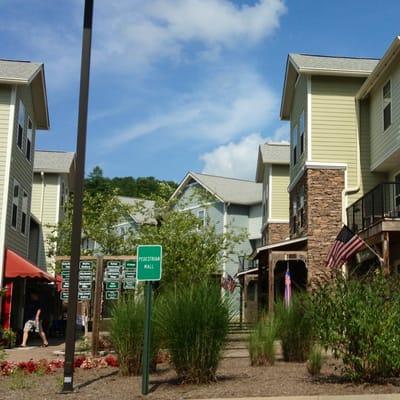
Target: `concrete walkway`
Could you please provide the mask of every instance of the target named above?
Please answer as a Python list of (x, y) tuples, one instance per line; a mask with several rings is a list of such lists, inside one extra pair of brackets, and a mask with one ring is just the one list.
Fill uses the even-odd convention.
[(283, 396), (261, 397), (253, 397), (231, 398), (211, 398), (207, 400), (400, 400), (400, 394), (376, 394), (358, 395), (352, 394), (354, 395), (326, 395), (304, 396)]

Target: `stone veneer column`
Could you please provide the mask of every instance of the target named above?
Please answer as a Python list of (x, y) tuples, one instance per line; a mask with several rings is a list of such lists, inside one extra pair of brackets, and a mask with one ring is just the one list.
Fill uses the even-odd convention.
[(286, 240), (289, 236), (289, 223), (269, 223), (267, 226), (267, 244), (271, 244), (280, 242)]
[(306, 175), (307, 195), (307, 233), (308, 241), (307, 245), (308, 259), (308, 280), (312, 284), (330, 275), (325, 263), (326, 256), (342, 225), (342, 192), (344, 188), (344, 170), (338, 169), (308, 169), (305, 173)]

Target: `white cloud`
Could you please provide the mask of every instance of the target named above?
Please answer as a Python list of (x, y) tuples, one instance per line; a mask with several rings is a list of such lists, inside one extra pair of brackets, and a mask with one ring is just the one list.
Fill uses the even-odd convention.
[(244, 137), (237, 142), (231, 142), (220, 146), (211, 151), (200, 156), (200, 159), (204, 162), (204, 166), (202, 172), (211, 174), (252, 180), (254, 179), (259, 145), (267, 140), (257, 133), (254, 133)]
[(237, 142), (232, 141), (226, 144), (221, 145), (210, 151), (201, 155), (200, 159), (204, 162), (204, 166), (202, 172), (212, 174), (245, 179), (254, 180), (258, 153), (258, 149), (259, 145), (268, 141), (281, 142), (286, 142), (288, 138), (288, 123), (275, 130), (271, 136), (267, 137), (263, 137), (258, 133), (254, 133), (243, 137)]
[(220, 75), (216, 76), (199, 83), (194, 91), (177, 96), (168, 109), (149, 118), (136, 122), (122, 130), (116, 131), (103, 142), (104, 147), (109, 149), (132, 141), (142, 136), (159, 133), (180, 139), (194, 138), (194, 140), (211, 141), (218, 144), (223, 143), (253, 131), (258, 131), (271, 123), (277, 112), (278, 96), (268, 88), (261, 76), (254, 72), (239, 67), (239, 69), (221, 71)]

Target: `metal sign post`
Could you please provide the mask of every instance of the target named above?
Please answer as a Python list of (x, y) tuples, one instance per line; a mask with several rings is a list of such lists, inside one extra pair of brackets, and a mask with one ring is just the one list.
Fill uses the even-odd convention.
[(62, 392), (73, 392), (74, 355), (75, 351), (76, 329), (76, 319), (78, 295), (78, 283), (81, 237), (83, 190), (85, 163), (87, 122), (89, 87), (91, 44), (93, 12), (93, 4), (94, 0), (85, 0), (83, 27), (82, 47), (81, 70), (79, 105), (77, 136), (77, 146), (76, 169), (73, 213), (71, 243), (71, 264), (69, 285), (68, 308), (68, 314), (65, 343), (65, 356), (63, 386)]
[(158, 245), (147, 245), (145, 246), (138, 246), (137, 253), (137, 281), (145, 281), (145, 310), (144, 333), (143, 351), (142, 392), (143, 395), (147, 395), (149, 391), (149, 375), (151, 348), (151, 331), (152, 297), (152, 281), (160, 281), (162, 273), (162, 247)]

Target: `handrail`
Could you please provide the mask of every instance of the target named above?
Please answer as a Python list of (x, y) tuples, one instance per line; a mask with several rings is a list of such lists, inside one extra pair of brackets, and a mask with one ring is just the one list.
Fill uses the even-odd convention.
[(348, 226), (354, 232), (359, 232), (386, 218), (400, 218), (400, 182), (384, 182), (379, 184), (369, 191), (362, 197), (355, 202), (346, 209)]

